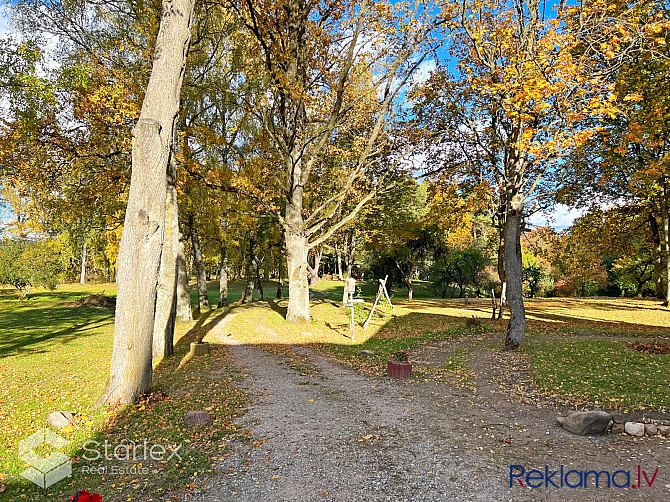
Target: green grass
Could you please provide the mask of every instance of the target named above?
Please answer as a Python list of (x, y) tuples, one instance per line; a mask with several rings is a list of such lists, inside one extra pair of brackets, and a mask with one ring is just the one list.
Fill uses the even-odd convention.
[[(195, 322), (178, 324), (175, 356), (160, 363), (154, 373), (154, 393), (138, 405), (110, 410), (105, 407), (94, 410), (93, 405), (104, 389), (108, 376), (113, 334), (113, 310), (101, 308), (77, 308), (59, 304), (95, 293), (115, 294), (114, 284), (100, 285), (64, 285), (54, 291), (36, 290), (28, 301), (20, 301), (10, 289), (0, 290), (0, 399), (0, 485), (4, 485), (0, 501), (62, 501), (80, 489), (93, 489), (102, 494), (105, 502), (136, 500), (159, 496), (171, 489), (197, 486), (201, 475), (212, 472), (213, 459), (225, 456), (227, 438), (240, 434), (233, 425), (233, 419), (244, 407), (244, 396), (231, 384), (235, 377), (223, 348), (213, 347), (212, 354), (178, 367), (190, 344), (221, 311), (205, 312)], [(47, 414), (58, 409), (75, 413), (75, 424), (58, 432), (72, 442), (63, 451), (73, 458), (73, 475), (44, 491), (18, 476), (28, 466), (18, 458), (18, 441), (46, 426)], [(131, 471), (130, 475), (111, 474), (111, 469), (134, 465), (119, 461), (91, 462), (82, 458), (84, 443), (90, 440), (126, 445), (128, 441), (168, 446), (181, 444), (182, 459), (141, 465), (148, 472)], [(211, 426), (194, 429), (183, 426), (183, 414), (192, 409), (208, 409), (215, 420)], [(107, 475), (84, 473), (83, 467), (108, 467)], [(210, 298), (218, 298), (217, 284), (210, 285)], [(240, 285), (234, 284), (233, 295), (242, 290)], [(50, 448), (44, 447), (39, 451), (48, 456)]]
[[(326, 293), (328, 298), (341, 302), (342, 298), (344, 283), (340, 281), (331, 281), (321, 280), (314, 289)], [(439, 298), (432, 284), (427, 281), (415, 281), (413, 291), (413, 299), (422, 299)], [(362, 297), (374, 299), (377, 293), (379, 285), (379, 281), (366, 281), (360, 280), (356, 282), (357, 289), (357, 293)], [(407, 286), (398, 284), (391, 288), (389, 292), (392, 299), (407, 299)]]
[(628, 347), (626, 342), (601, 340), (567, 341), (549, 342), (528, 342), (524, 349), (531, 357), (531, 366), (535, 382), (548, 394), (570, 404), (587, 404), (609, 408), (636, 409), (663, 411), (670, 410), (670, 371), (670, 355), (650, 354), (636, 351)]
[[(55, 291), (35, 290), (28, 301), (20, 301), (11, 289), (0, 289), (0, 443), (0, 485), (6, 485), (0, 501), (61, 501), (79, 489), (94, 489), (105, 496), (105, 502), (158, 498), (167, 490), (198, 486), (200, 476), (211, 472), (214, 460), (227, 456), (226, 442), (240, 434), (232, 423), (244, 406), (244, 397), (232, 384), (236, 376), (223, 348), (213, 347), (212, 354), (178, 367), (191, 341), (199, 339), (222, 312), (218, 308), (203, 313), (194, 322), (178, 324), (176, 355), (160, 363), (154, 373), (154, 394), (138, 405), (113, 410), (92, 408), (107, 382), (113, 335), (113, 310), (101, 308), (75, 308), (61, 304), (95, 293), (116, 294), (114, 285), (63, 285)], [(595, 335), (609, 333), (622, 335), (637, 329), (649, 336), (670, 326), (670, 314), (649, 301), (618, 300), (560, 301), (529, 301), (539, 327), (533, 327), (523, 350), (529, 355), (536, 384), (563, 402), (626, 409), (670, 410), (669, 372), (670, 355), (654, 355), (632, 351), (623, 341), (575, 340), (565, 328), (585, 330)], [(387, 318), (376, 317), (365, 333), (358, 325), (355, 341), (348, 336), (348, 310), (340, 308), (342, 282), (322, 281), (318, 287), (328, 298), (315, 298), (312, 303), (313, 322), (291, 326), (284, 321), (286, 300), (269, 302), (271, 307), (245, 310), (228, 326), (238, 340), (266, 347), (303, 375), (319, 373), (290, 348), (294, 345), (309, 345), (332, 355), (335, 359), (379, 375), (394, 352), (435, 340), (469, 336), (464, 321), (472, 315), (486, 316), (486, 301), (454, 301), (426, 300), (433, 295), (428, 283), (418, 284), (415, 293), (416, 302), (409, 303), (396, 296), (394, 302), (399, 318), (399, 329)], [(64, 451), (75, 458), (74, 475), (44, 492), (18, 476), (27, 466), (17, 457), (17, 442), (45, 425), (49, 411), (66, 410), (76, 413), (75, 425), (60, 432), (72, 442)], [(100, 465), (110, 468), (119, 462), (95, 464), (82, 460), (82, 444), (91, 439), (116, 445), (130, 440), (165, 445), (182, 445), (180, 461), (143, 465), (150, 473), (126, 475), (84, 474), (82, 466)], [(431, 375), (447, 383), (468, 383), (467, 352), (457, 352)], [(191, 409), (209, 409), (215, 419), (212, 426), (192, 430), (183, 426), (183, 415)], [(376, 292), (376, 283), (359, 282), (367, 302), (357, 317), (360, 323)], [(484, 328), (496, 341), (504, 324), (483, 320)], [(230, 283), (230, 304), (240, 299), (244, 286), (242, 282)], [(208, 292), (212, 306), (218, 302), (218, 283), (211, 282)], [(266, 298), (274, 299), (276, 283), (266, 283)], [(359, 355), (362, 349), (373, 350), (375, 356), (366, 360)], [(544, 338), (536, 340), (532, 330), (541, 330)]]
[[(245, 289), (246, 281), (229, 281), (228, 288), (228, 302), (231, 304), (240, 300)], [(219, 284), (216, 280), (208, 283), (208, 299), (210, 306), (214, 307), (218, 304), (219, 298)], [(267, 282), (263, 282), (264, 293), (265, 299), (271, 299), (276, 297), (277, 281), (271, 281)], [(198, 304), (198, 296), (196, 287), (194, 283), (191, 284), (191, 303), (195, 308)], [(257, 286), (253, 293), (253, 297), (254, 301), (259, 300), (260, 296)], [(286, 286), (283, 293), (287, 294), (288, 289)]]

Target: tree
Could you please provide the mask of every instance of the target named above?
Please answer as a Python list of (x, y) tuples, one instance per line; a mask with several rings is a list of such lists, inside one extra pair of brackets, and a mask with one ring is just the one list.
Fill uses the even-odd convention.
[(174, 128), (178, 111), (182, 80), (190, 38), (190, 26), (193, 7), (193, 0), (164, 0), (160, 27), (156, 42), (152, 72), (145, 94), (139, 119), (133, 133), (132, 159), (133, 163), (130, 190), (118, 260), (118, 289), (113, 348), (109, 383), (99, 403), (132, 403), (152, 388), (152, 339), (154, 324), (154, 310), (166, 215), (167, 173), (174, 142)]
[(440, 289), (443, 298), (446, 297), (447, 286), (454, 284), (459, 288), (459, 297), (464, 298), (466, 286), (478, 286), (487, 263), (482, 251), (478, 248), (473, 246), (466, 248), (458, 248), (450, 249), (436, 253), (431, 271), (431, 278), (434, 285)]
[(667, 40), (670, 32), (669, 10), (663, 2), (628, 1), (596, 2), (570, 7), (572, 24), (578, 26), (582, 36), (582, 42), (576, 49), (581, 53), (596, 57), (614, 92), (619, 113), (597, 121), (598, 133), (574, 151), (566, 163), (568, 183), (557, 194), (558, 201), (590, 208), (606, 205), (622, 207), (622, 211), (628, 214), (634, 206), (640, 216), (646, 218), (653, 238), (652, 248), (654, 283), (657, 297), (670, 301), (670, 295), (664, 281), (667, 276), (670, 245), (665, 228), (670, 228), (667, 197), (668, 161), (669, 146), (666, 140), (670, 130), (667, 118), (670, 108), (670, 95), (666, 81), (670, 65), (670, 45)]
[(638, 298), (642, 298), (645, 288), (650, 282), (653, 277), (653, 264), (650, 255), (638, 255), (636, 256), (622, 257), (617, 259), (613, 265), (613, 270), (617, 276), (617, 282), (620, 288), (625, 292), (631, 290)]
[(43, 286), (53, 290), (62, 279), (62, 275), (65, 270), (65, 261), (62, 255), (62, 242), (56, 240), (45, 239), (37, 241), (26, 241), (8, 240), (0, 241), (0, 284), (12, 285), (18, 292), (22, 300), (28, 297), (30, 287)]
[(531, 255), (523, 254), (523, 266), (524, 280), (528, 285), (530, 298), (534, 298), (544, 274), (538, 259)]
[(429, 171), (446, 171), (455, 179), (466, 180), (486, 197), (500, 231), (499, 271), (511, 310), (505, 345), (510, 350), (522, 345), (525, 329), (525, 311), (523, 299), (523, 272), (520, 239), (525, 225), (524, 218), (552, 193), (551, 181), (555, 181), (562, 165), (557, 161), (573, 148), (587, 140), (595, 131), (582, 126), (584, 116), (602, 116), (615, 112), (604, 81), (588, 57), (577, 57), (574, 50), (580, 40), (577, 33), (565, 29), (566, 11), (559, 7), (556, 18), (549, 19), (542, 16), (540, 0), (462, 2), (459, 15), (450, 21), (456, 37), (451, 52), (459, 60), (455, 72), (447, 66), (433, 73), (426, 86), (418, 92), (417, 117), (423, 127), (420, 134), (431, 153), (427, 167)]
[[(323, 243), (354, 218), (355, 214), (373, 197), (386, 169), (379, 166), (379, 145), (394, 112), (393, 104), (414, 70), (419, 66), (432, 42), (430, 35), (433, 28), (432, 5), (423, 2), (390, 4), (383, 2), (346, 2), (326, 4), (310, 0), (286, 0), (278, 3), (259, 0), (254, 2), (228, 2), (248, 31), (255, 39), (258, 57), (250, 63), (254, 75), (260, 75), (266, 86), (251, 105), (250, 110), (262, 126), (270, 141), (275, 177), (281, 180), (281, 206), (273, 211), (284, 232), (289, 286), (287, 321), (305, 321), (310, 319), (307, 262), (309, 251)], [(336, 140), (349, 136), (352, 147), (343, 167), (343, 177), (336, 190), (307, 213), (305, 201), (326, 148)], [(370, 188), (347, 215), (338, 211), (354, 185), (362, 181), (367, 173)], [(378, 169), (375, 177), (368, 174), (371, 168)]]
[[(418, 185), (415, 180), (406, 177), (395, 180), (393, 189), (379, 195), (374, 205), (366, 215), (366, 219), (361, 225), (367, 229), (366, 248), (373, 252), (373, 261), (379, 264), (388, 263), (400, 273), (399, 277), (408, 289), (408, 300), (413, 300), (414, 280), (419, 267), (429, 255), (433, 247), (435, 227), (427, 225), (425, 219), (427, 212), (427, 184)], [(384, 277), (389, 271), (379, 271), (379, 277)]]

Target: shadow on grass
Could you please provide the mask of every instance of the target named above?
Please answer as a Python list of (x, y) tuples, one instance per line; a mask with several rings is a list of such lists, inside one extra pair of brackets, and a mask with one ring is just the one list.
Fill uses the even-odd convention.
[[(163, 359), (154, 370), (152, 393), (143, 397), (139, 404), (122, 407), (113, 412), (102, 429), (95, 431), (77, 447), (73, 457), (72, 476), (44, 490), (21, 478), (7, 479), (6, 493), (0, 494), (0, 500), (6, 497), (33, 502), (65, 500), (79, 490), (84, 489), (100, 493), (105, 502), (111, 502), (150, 498), (159, 499), (169, 490), (180, 489), (195, 481), (194, 472), (200, 476), (212, 473), (212, 457), (225, 455), (226, 443), (233, 437), (239, 437), (239, 427), (234, 424), (235, 417), (242, 413), (246, 397), (232, 384), (238, 375), (229, 363), (228, 353), (222, 346), (212, 345), (210, 355), (202, 356), (180, 368), (179, 363), (189, 351), (191, 343), (201, 339), (201, 330), (215, 326), (223, 315), (218, 315), (213, 319), (204, 313), (194, 327), (176, 342), (174, 356)], [(184, 426), (184, 416), (188, 411), (209, 409), (214, 423), (208, 426), (190, 427)], [(167, 453), (163, 458), (143, 458), (144, 444), (148, 453), (153, 445), (159, 453), (164, 448)], [(131, 442), (135, 443), (128, 454), (136, 458), (128, 460), (123, 458), (128, 451), (125, 446)], [(122, 458), (113, 458), (114, 447), (121, 445), (118, 452)], [(104, 444), (111, 445), (105, 458)], [(168, 458), (176, 448), (179, 455)], [(99, 451), (101, 455), (98, 459), (93, 450)]]
[(100, 308), (79, 308), (53, 305), (37, 308), (31, 305), (29, 310), (19, 308), (11, 310), (7, 309), (0, 311), (0, 324), (2, 328), (0, 340), (0, 357), (35, 351), (34, 347), (50, 340), (65, 344), (79, 337), (94, 335), (96, 329), (113, 322), (114, 313), (112, 309)]

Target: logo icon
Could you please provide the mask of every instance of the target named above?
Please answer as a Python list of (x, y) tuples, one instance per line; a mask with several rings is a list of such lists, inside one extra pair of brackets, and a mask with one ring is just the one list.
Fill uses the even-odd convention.
[(48, 429), (42, 429), (19, 442), (19, 458), (31, 466), (19, 474), (42, 488), (46, 488), (71, 475), (72, 471), (71, 459), (60, 451), (57, 451), (45, 458), (41, 456), (34, 451), (43, 444), (48, 444), (57, 450), (59, 450), (69, 444), (68, 440)]

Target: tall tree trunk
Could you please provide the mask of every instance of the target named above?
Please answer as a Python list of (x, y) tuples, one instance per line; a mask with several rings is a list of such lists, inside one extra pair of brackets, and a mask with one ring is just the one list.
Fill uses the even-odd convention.
[[(356, 237), (355, 232), (352, 228), (348, 245), (346, 256), (346, 272), (345, 281), (352, 276), (355, 257), (356, 245)], [(343, 304), (347, 304), (348, 300), (345, 287), (343, 290)]]
[(652, 254), (654, 269), (653, 281), (655, 286), (656, 298), (661, 299), (665, 299), (665, 292), (663, 280), (663, 249), (658, 223), (654, 214), (650, 211), (648, 214), (648, 220), (654, 245), (652, 252)]
[(310, 320), (310, 309), (309, 288), (307, 276), (307, 261), (308, 245), (304, 227), (304, 222), (302, 213), (303, 193), (300, 177), (299, 161), (290, 161), (295, 164), (293, 177), (298, 178), (291, 181), (292, 188), (289, 192), (290, 196), (285, 211), (285, 234), (287, 265), (287, 273), (289, 285), (289, 298), (286, 318), (287, 322), (306, 322)]
[(165, 0), (155, 47), (152, 71), (145, 94), (139, 119), (133, 133), (131, 182), (123, 230), (118, 257), (118, 287), (114, 334), (109, 383), (98, 403), (133, 403), (152, 388), (152, 341), (156, 295), (166, 213), (167, 169), (174, 138), (174, 127), (179, 109), (181, 87), (190, 37), (190, 25), (194, 0)]
[(228, 250), (227, 246), (223, 245), (221, 247), (221, 260), (219, 278), (219, 296), (218, 307), (220, 308), (228, 305), (228, 260), (229, 262), (228, 254)]
[(173, 355), (173, 347), (176, 312), (177, 282), (177, 251), (179, 243), (178, 212), (176, 182), (176, 165), (173, 153), (169, 161), (166, 206), (166, 214), (163, 249), (162, 250), (155, 312), (154, 316), (153, 347), (152, 355), (154, 359)]
[(318, 285), (320, 264), (323, 253), (322, 249), (319, 245), (318, 249), (314, 249), (314, 266), (310, 267), (308, 263), (308, 269), (310, 276), (310, 286), (314, 286)]
[(662, 187), (661, 208), (662, 215), (664, 254), (666, 269), (666, 276), (667, 280), (666, 287), (666, 292), (664, 304), (666, 306), (670, 306), (670, 216), (668, 206), (668, 189), (667, 182), (664, 178)]
[(283, 296), (283, 290), (284, 284), (283, 280), (282, 265), (283, 258), (281, 257), (280, 257), (277, 270), (278, 278), (278, 284), (277, 288), (276, 297), (277, 299), (281, 299)]
[(260, 276), (260, 272), (261, 260), (259, 260), (257, 256), (254, 261), (255, 265), (256, 275), (257, 288), (259, 293), (259, 298), (262, 302), (264, 299), (264, 293), (263, 284)]
[(198, 297), (198, 307), (200, 311), (210, 308), (207, 291), (207, 284), (203, 258), (201, 247), (200, 239), (196, 229), (194, 227), (191, 234), (191, 239), (193, 251), (193, 258), (196, 271), (196, 277)]
[(179, 234), (176, 263), (177, 267), (177, 315), (183, 322), (188, 322), (193, 320), (192, 313), (191, 301), (189, 283), (189, 277), (187, 271), (184, 245), (181, 234)]
[(497, 317), (500, 320), (503, 316), (504, 306), (507, 299), (507, 283), (505, 267), (505, 222), (503, 222), (500, 228), (498, 258), (497, 265), (499, 278), (501, 282), (501, 292)]
[(504, 310), (504, 306), (507, 302), (507, 281), (505, 280), (502, 284), (501, 288), (501, 292), (499, 304), (498, 315), (498, 320), (502, 319)]
[(246, 284), (243, 302), (246, 303), (251, 303), (253, 300), (253, 294), (257, 273), (257, 259), (256, 254), (257, 250), (256, 241), (256, 231), (251, 231), (249, 237), (249, 253), (247, 262), (245, 275), (246, 279)]
[(405, 284), (408, 289), (408, 298), (407, 296), (408, 301), (412, 301), (413, 297), (413, 278), (414, 266), (410, 264), (409, 271), (404, 271), (399, 263), (396, 261), (396, 265), (398, 269), (401, 273), (401, 275)]
[(505, 273), (507, 281), (507, 300), (510, 310), (510, 317), (505, 344), (506, 349), (513, 350), (522, 345), (524, 337), (526, 321), (523, 294), (523, 274), (521, 248), (521, 227), (523, 211), (523, 198), (519, 195), (515, 195), (510, 202), (505, 221)]
[(87, 245), (85, 239), (83, 242), (82, 249), (82, 253), (80, 273), (80, 284), (83, 285), (86, 283), (86, 275), (87, 253)]
[(341, 282), (343, 280), (342, 259), (341, 254), (341, 250), (338, 248), (336, 248), (337, 262), (337, 272), (338, 278)]

